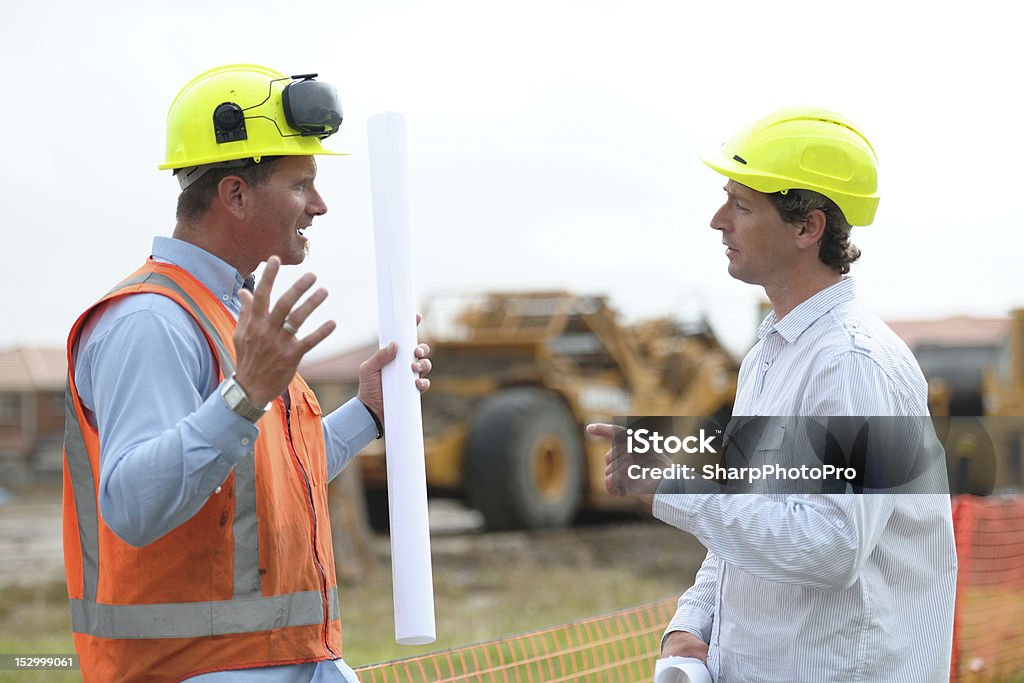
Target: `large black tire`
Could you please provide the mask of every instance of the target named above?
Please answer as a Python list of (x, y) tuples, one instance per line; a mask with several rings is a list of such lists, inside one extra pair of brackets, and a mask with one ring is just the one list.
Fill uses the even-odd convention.
[(572, 522), (582, 499), (584, 480), (584, 455), (580, 429), (563, 402), (548, 392), (533, 388), (511, 388), (482, 400), (470, 427), (464, 459), (465, 489), (467, 502), (483, 514), (488, 529), (527, 529), (561, 527)]

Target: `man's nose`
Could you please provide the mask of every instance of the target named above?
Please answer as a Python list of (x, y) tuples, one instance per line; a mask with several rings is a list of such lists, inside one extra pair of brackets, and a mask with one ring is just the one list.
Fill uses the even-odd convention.
[(714, 214), (710, 222), (710, 227), (715, 230), (719, 230), (723, 231), (727, 229), (727, 222), (723, 216), (724, 206), (723, 206)]
[(326, 214), (328, 208), (322, 197), (316, 189), (312, 189), (310, 200), (307, 206), (307, 213), (310, 215), (318, 216)]

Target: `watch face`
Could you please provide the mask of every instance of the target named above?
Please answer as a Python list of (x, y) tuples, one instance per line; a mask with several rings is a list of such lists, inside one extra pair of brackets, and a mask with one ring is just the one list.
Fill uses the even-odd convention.
[(249, 420), (255, 422), (267, 411), (252, 404), (241, 387), (232, 377), (225, 385), (222, 395), (226, 404), (232, 411)]
[(238, 384), (232, 381), (227, 387), (224, 394), (229, 406), (233, 409), (240, 405), (245, 399), (244, 393)]

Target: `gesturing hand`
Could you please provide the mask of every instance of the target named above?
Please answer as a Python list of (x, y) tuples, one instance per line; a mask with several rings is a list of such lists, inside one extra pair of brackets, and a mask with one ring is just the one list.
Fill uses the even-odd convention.
[(316, 282), (316, 276), (311, 273), (304, 274), (280, 297), (274, 306), (270, 309), (270, 296), (281, 261), (276, 255), (267, 260), (265, 271), (251, 294), (246, 290), (240, 291), (241, 311), (233, 338), (236, 350), (236, 379), (254, 404), (262, 406), (283, 393), (293, 378), (302, 357), (335, 330), (336, 322), (328, 321), (306, 336), (298, 338), (296, 332), (314, 310), (326, 299), (328, 292), (322, 288), (316, 290), (301, 304), (296, 306), (299, 299)]
[(641, 460), (629, 452), (626, 446), (626, 429), (616, 425), (600, 423), (587, 424), (586, 430), (588, 434), (612, 440), (612, 446), (605, 454), (605, 486), (608, 493), (619, 497), (631, 492), (640, 500), (649, 504), (653, 503), (653, 496), (658, 488), (659, 480), (641, 475), (644, 467), (663, 467), (669, 463), (665, 458), (655, 455), (647, 455)]

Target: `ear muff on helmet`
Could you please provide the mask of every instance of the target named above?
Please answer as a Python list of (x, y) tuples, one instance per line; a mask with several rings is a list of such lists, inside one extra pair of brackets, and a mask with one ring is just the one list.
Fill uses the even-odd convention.
[(233, 102), (226, 102), (221, 104), (214, 110), (213, 117), (215, 135), (217, 143), (223, 143), (247, 139), (243, 109)]
[(298, 131), (303, 135), (311, 135), (322, 139), (328, 137), (338, 130), (343, 120), (340, 101), (334, 86), (327, 83), (312, 80), (317, 74), (293, 76), (291, 81), (284, 89), (282, 95), (283, 105), (287, 123), (293, 129)]

